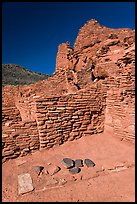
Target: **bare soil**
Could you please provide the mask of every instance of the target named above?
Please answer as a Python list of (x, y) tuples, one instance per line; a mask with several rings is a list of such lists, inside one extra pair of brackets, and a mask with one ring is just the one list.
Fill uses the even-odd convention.
[[(129, 202), (135, 202), (135, 169), (134, 165), (135, 161), (135, 149), (134, 145), (120, 140), (109, 134), (102, 133), (100, 134), (83, 137), (77, 140), (66, 142), (66, 143), (48, 150), (38, 151), (24, 157), (19, 157), (19, 158), (10, 160), (2, 164), (2, 201), (5, 202), (70, 202), (116, 202), (120, 201)], [(91, 159), (95, 163), (95, 167), (89, 167), (83, 166), (78, 174), (70, 174), (61, 162), (64, 157), (68, 157), (72, 159)], [(18, 195), (18, 175), (23, 173), (29, 173), (32, 178), (34, 189), (33, 191), (22, 195)], [(47, 174), (46, 171), (49, 167), (57, 166), (61, 167), (60, 171), (53, 175)], [(33, 166), (38, 166), (36, 165), (44, 166), (44, 170), (39, 175), (33, 170)], [(59, 182), (54, 183), (55, 180)]]

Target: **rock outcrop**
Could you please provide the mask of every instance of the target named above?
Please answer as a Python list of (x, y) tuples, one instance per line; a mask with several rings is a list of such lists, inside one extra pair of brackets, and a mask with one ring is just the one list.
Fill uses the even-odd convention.
[(74, 44), (74, 48), (71, 48), (69, 42), (63, 43), (59, 45), (56, 60), (56, 70), (53, 76), (44, 81), (40, 81), (34, 84), (22, 86), (4, 86), (2, 94), (2, 121), (3, 133), (2, 138), (3, 160), (21, 155), (22, 156), (32, 151), (39, 149), (49, 148), (55, 145), (59, 145), (65, 142), (87, 135), (93, 135), (105, 131), (115, 135), (121, 140), (125, 140), (130, 142), (134, 142), (135, 136), (135, 31), (127, 28), (112, 29), (100, 25), (96, 20), (92, 19), (85, 24), (80, 30)]

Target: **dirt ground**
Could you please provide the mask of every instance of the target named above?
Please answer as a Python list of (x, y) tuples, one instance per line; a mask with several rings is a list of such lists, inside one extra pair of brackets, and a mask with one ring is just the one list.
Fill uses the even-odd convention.
[[(2, 201), (5, 202), (70, 202), (119, 202), (123, 201), (128, 202), (135, 202), (135, 196), (135, 149), (134, 145), (120, 140), (109, 134), (102, 133), (100, 134), (83, 137), (77, 140), (66, 142), (66, 143), (48, 150), (38, 151), (24, 157), (10, 160), (2, 164)], [(95, 165), (94, 167), (83, 166), (78, 174), (71, 174), (63, 165), (61, 161), (65, 157), (73, 159), (90, 159), (94, 161)], [(18, 175), (24, 173), (29, 173), (32, 178), (34, 190), (25, 194), (18, 194)], [(54, 169), (57, 165), (62, 169), (53, 175), (47, 174), (47, 169)], [(45, 167), (39, 175), (34, 171), (33, 167), (39, 165)]]

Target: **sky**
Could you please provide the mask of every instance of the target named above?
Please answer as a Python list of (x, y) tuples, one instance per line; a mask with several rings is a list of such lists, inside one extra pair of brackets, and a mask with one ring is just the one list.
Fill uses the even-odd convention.
[(69, 41), (72, 48), (78, 34), (79, 30), (85, 23), (91, 19), (95, 19), (102, 25), (111, 28), (128, 28), (135, 29), (135, 2), (3, 2), (2, 5), (2, 64), (17, 64), (22, 66), (32, 71), (37, 72), (48, 74), (52, 75), (55, 71), (56, 63), (56, 57), (58, 49), (59, 44)]

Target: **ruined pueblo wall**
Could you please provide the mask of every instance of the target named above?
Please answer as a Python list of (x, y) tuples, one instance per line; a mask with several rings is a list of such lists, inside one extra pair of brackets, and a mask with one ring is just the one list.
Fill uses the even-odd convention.
[[(87, 87), (91, 84), (98, 83), (98, 81), (106, 85), (107, 91), (106, 107), (105, 118), (105, 131), (115, 135), (122, 140), (126, 140), (134, 143), (135, 135), (135, 30), (133, 30), (126, 28), (113, 29), (102, 26), (94, 19), (87, 22), (79, 31), (78, 35), (74, 44), (74, 48), (71, 52), (71, 55), (67, 57), (71, 63), (66, 64), (66, 72), (71, 78), (71, 82), (80, 89)], [(61, 62), (61, 50), (60, 52), (60, 64)]]
[(24, 156), (28, 153), (35, 151), (33, 150), (38, 150), (40, 145), (39, 142), (39, 137), (38, 133), (37, 124), (35, 120), (28, 120), (26, 121), (12, 124), (6, 123), (5, 128), (3, 128), (2, 141), (2, 156), (3, 162), (9, 159), (15, 158), (19, 156)]
[(92, 19), (85, 24), (79, 31), (78, 35), (74, 44), (74, 48), (72, 49), (69, 42), (63, 43), (59, 45), (56, 60), (56, 70), (53, 76), (47, 79), (28, 86), (4, 86), (2, 94), (2, 149), (3, 161), (10, 158), (14, 158), (18, 156), (23, 156), (30, 152), (52, 147), (83, 136), (94, 136), (96, 133), (103, 132), (112, 134), (121, 140), (125, 140), (134, 143), (135, 137), (135, 31), (130, 29), (112, 29), (100, 25), (96, 20)]
[(70, 63), (70, 57), (72, 52), (73, 54), (73, 50), (74, 49), (70, 48), (70, 43), (68, 42), (64, 43), (63, 43), (58, 46), (58, 50), (56, 60), (56, 72), (60, 71), (65, 70), (67, 69)]
[(55, 145), (61, 144), (69, 140), (69, 141), (80, 138), (82, 136), (90, 135), (98, 133), (103, 132), (104, 128), (104, 113), (105, 107), (106, 93), (101, 94), (101, 89), (97, 87), (93, 87), (86, 90), (80, 91), (74, 94), (64, 95), (65, 96), (48, 97), (44, 99), (40, 99), (36, 100), (37, 112), (37, 121), (39, 133), (40, 144), (40, 148), (47, 148), (51, 147)]
[[(80, 137), (94, 134), (98, 133), (103, 132), (104, 128), (104, 114), (106, 101), (106, 97), (105, 86), (104, 88), (104, 92), (102, 93), (103, 86), (96, 85), (85, 90), (81, 90), (75, 94), (71, 94), (60, 96), (35, 97), (33, 99), (30, 103), (29, 107), (35, 105), (35, 119), (28, 120), (24, 117), (22, 121), (15, 121), (11, 123), (7, 121), (3, 129), (3, 159), (5, 160), (10, 158), (14, 158), (18, 156), (23, 156), (30, 152), (34, 151), (38, 149), (49, 148), (55, 145), (59, 145), (67, 141), (71, 141)], [(23, 106), (24, 112), (25, 114), (25, 106)], [(26, 111), (27, 114), (27, 108)]]

